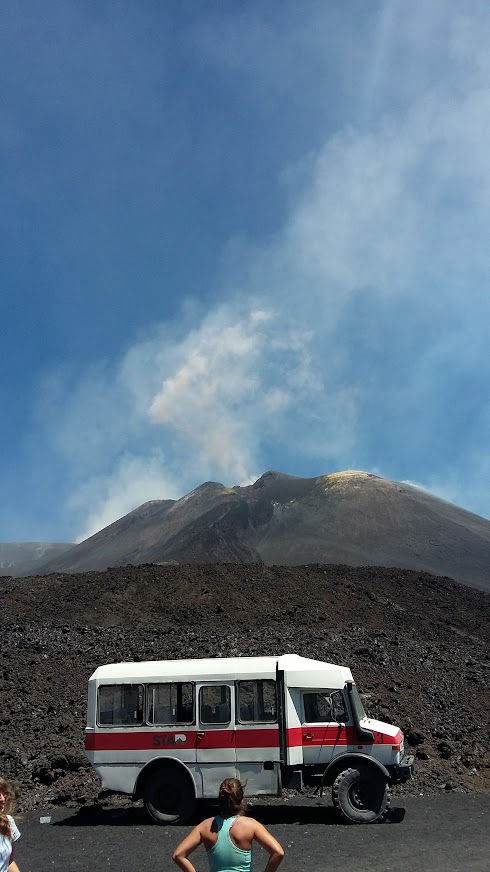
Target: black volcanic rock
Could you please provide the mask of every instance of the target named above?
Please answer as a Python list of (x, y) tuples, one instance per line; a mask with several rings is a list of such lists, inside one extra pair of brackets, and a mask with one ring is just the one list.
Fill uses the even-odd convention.
[(290, 652), (350, 666), (370, 714), (404, 728), (409, 752), (417, 755), (417, 779), (396, 792), (428, 793), (450, 789), (490, 792), (489, 687), (490, 594), (424, 573), (386, 568), (315, 565), (306, 566), (196, 565), (130, 567), (80, 574), (0, 579), (0, 642), (5, 653), (0, 678), (3, 704), (0, 713), (0, 772), (14, 781), (20, 789), (20, 809), (94, 801), (101, 787), (83, 752), (87, 680), (98, 664), (119, 661), (215, 656), (274, 655)]
[(148, 562), (162, 564), (203, 563), (263, 563), (267, 565), (302, 565), (327, 562), (357, 566), (368, 565), (397, 566), (448, 576), (472, 586), (490, 590), (490, 522), (414, 487), (362, 472), (352, 471), (305, 479), (270, 471), (250, 486), (230, 488), (216, 482), (207, 482), (179, 500), (151, 501), (83, 542), (40, 566), (36, 572), (104, 570), (110, 566), (136, 565)]

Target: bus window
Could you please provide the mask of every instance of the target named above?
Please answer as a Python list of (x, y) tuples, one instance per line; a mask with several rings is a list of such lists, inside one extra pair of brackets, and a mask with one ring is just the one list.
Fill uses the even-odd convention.
[(230, 689), (228, 685), (212, 685), (201, 687), (200, 694), (200, 719), (202, 724), (228, 724), (231, 718)]
[(98, 691), (98, 704), (97, 708), (98, 724), (102, 726), (137, 726), (143, 724), (143, 685), (122, 684), (118, 685), (100, 685)]
[(154, 684), (147, 686), (147, 724), (152, 725), (190, 725), (194, 723), (194, 685), (190, 682), (166, 683)]
[(237, 703), (238, 717), (239, 722), (244, 723), (258, 722), (265, 723), (277, 723), (276, 696), (275, 681), (271, 679), (264, 679), (262, 680), (250, 680), (238, 682), (238, 699)]
[(325, 690), (324, 692), (309, 692), (303, 694), (304, 718), (304, 723), (327, 723), (333, 720), (331, 708), (331, 698)]

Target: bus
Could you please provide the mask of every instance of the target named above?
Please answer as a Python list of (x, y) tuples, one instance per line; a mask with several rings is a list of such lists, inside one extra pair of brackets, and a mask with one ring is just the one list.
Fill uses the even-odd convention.
[(244, 783), (246, 796), (279, 796), (284, 788), (299, 790), (316, 785), (321, 797), (326, 789), (331, 789), (333, 804), (343, 821), (362, 823), (381, 821), (388, 813), (391, 785), (414, 777), (414, 758), (404, 754), (404, 737), (400, 728), (368, 717), (349, 668), (292, 654), (278, 656), (216, 658), (117, 663), (98, 667), (89, 679), (85, 747), (87, 757), (101, 779), (102, 789), (129, 795), (135, 800), (141, 799), (151, 818), (161, 824), (185, 823), (193, 816), (198, 799), (216, 798), (220, 784), (226, 777), (237, 777)]

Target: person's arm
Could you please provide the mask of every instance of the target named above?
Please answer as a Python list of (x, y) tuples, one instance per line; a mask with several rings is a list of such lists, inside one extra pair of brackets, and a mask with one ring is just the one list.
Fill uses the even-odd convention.
[(188, 859), (188, 855), (194, 851), (202, 842), (202, 835), (201, 831), (203, 824), (200, 824), (194, 828), (188, 836), (178, 845), (173, 854), (172, 859), (184, 872), (197, 872), (191, 861)]
[(256, 822), (254, 837), (257, 841), (269, 854), (269, 858), (266, 866), (264, 872), (275, 872), (281, 863), (284, 856), (284, 850), (280, 844), (268, 831), (262, 824)]
[(13, 849), (12, 849), (9, 861), (8, 868), (8, 872), (20, 872), (19, 868), (17, 864), (14, 859), (14, 854)]

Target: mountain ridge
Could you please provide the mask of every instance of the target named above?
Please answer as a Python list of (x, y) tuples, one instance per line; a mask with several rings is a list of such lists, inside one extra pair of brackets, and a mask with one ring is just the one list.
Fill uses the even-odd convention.
[(426, 571), (486, 590), (490, 589), (488, 570), (490, 563), (490, 521), (409, 484), (393, 481), (359, 470), (348, 470), (310, 478), (301, 478), (272, 470), (265, 473), (251, 485), (228, 487), (219, 482), (206, 481), (178, 500), (150, 500), (82, 542), (37, 566), (38, 573), (92, 571), (131, 564), (258, 563), (273, 565), (343, 564), (354, 566), (389, 566)]

